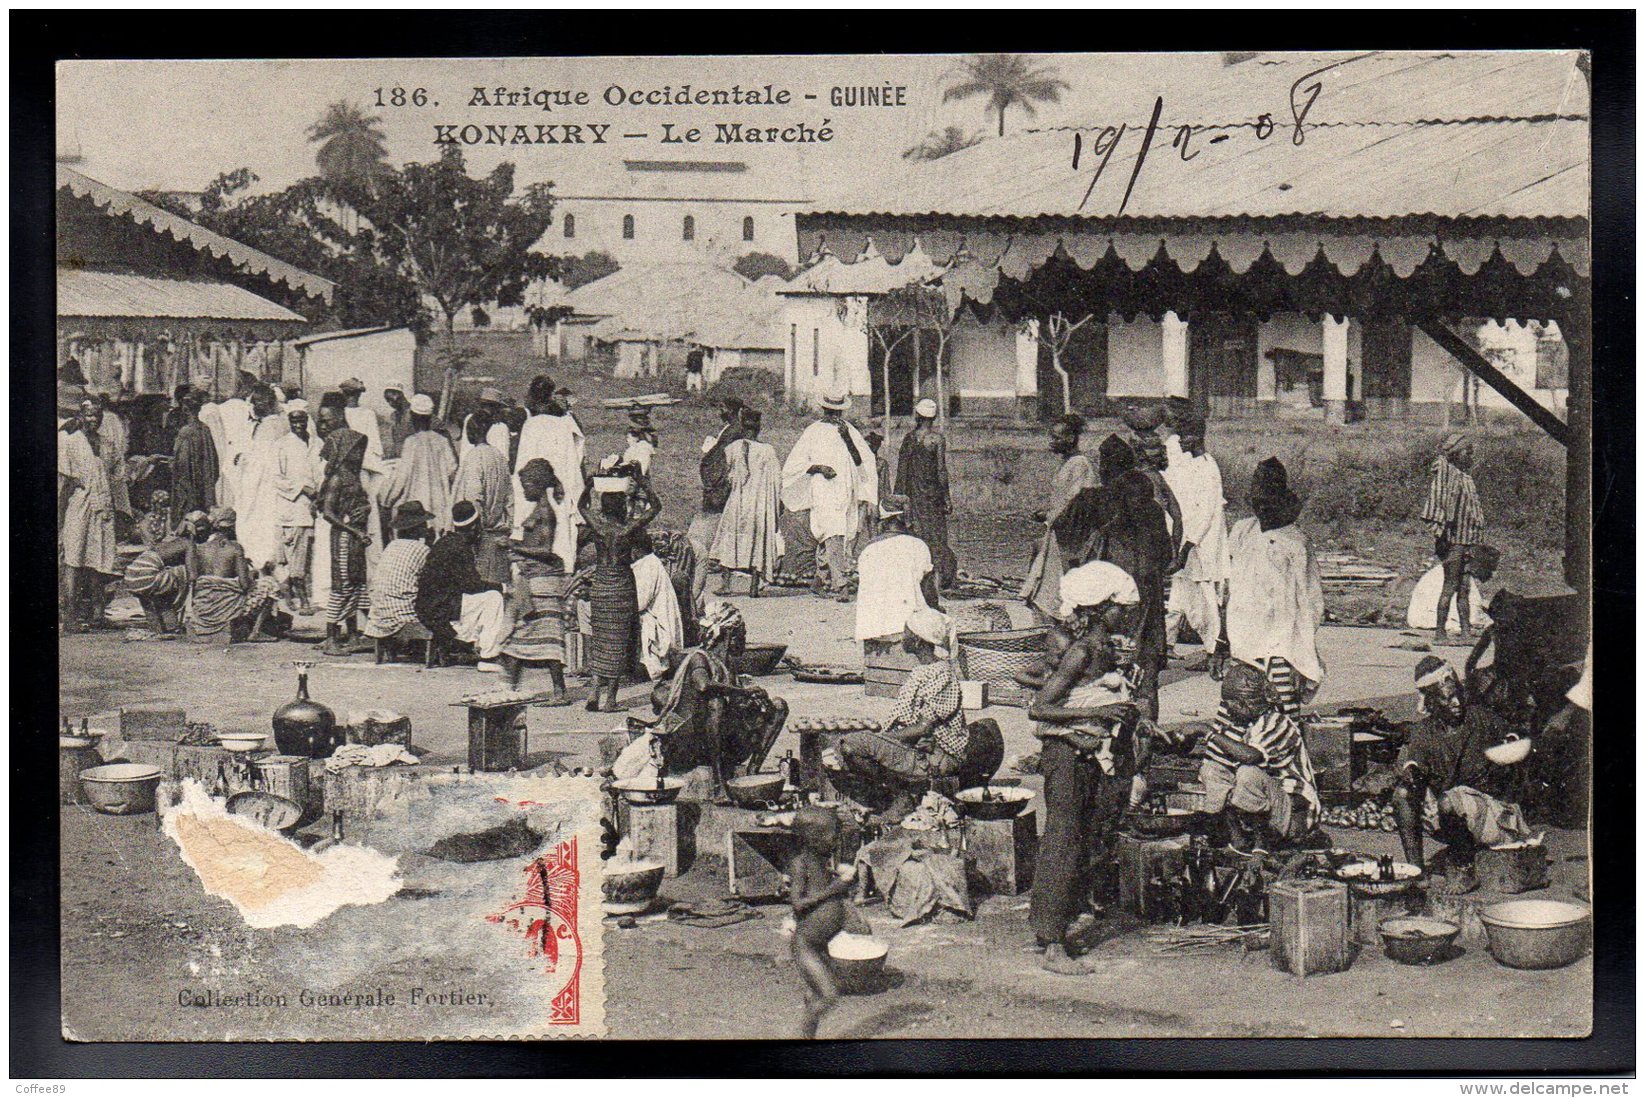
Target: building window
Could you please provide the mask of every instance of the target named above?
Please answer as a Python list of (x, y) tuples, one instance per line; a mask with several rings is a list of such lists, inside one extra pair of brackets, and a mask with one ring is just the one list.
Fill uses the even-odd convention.
[(574, 239), (576, 234), (575, 223), (575, 219), (573, 214), (567, 213), (564, 218), (563, 233), (565, 239)]
[(755, 224), (753, 216), (744, 216), (742, 223), (742, 238), (744, 242), (753, 242), (755, 238)]
[(622, 222), (622, 238), (626, 240), (633, 240), (635, 237), (635, 220), (633, 215), (624, 215)]
[(682, 229), (682, 239), (685, 241), (692, 241), (695, 237), (695, 221), (694, 217), (690, 215), (686, 215), (683, 220)]

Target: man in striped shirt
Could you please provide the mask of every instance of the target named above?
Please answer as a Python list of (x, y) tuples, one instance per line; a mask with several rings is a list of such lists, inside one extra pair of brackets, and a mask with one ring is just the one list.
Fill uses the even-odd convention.
[(1222, 680), (1222, 707), (1207, 739), (1199, 778), (1206, 791), (1205, 812), (1222, 814), (1231, 847), (1236, 853), (1256, 853), (1273, 841), (1295, 840), (1310, 832), (1318, 817), (1319, 801), (1312, 765), (1297, 721), (1275, 705), (1269, 676), (1251, 664), (1233, 663)]
[(1471, 475), (1474, 454), (1472, 442), (1461, 433), (1450, 433), (1442, 444), (1440, 453), (1433, 463), (1429, 491), (1420, 517), (1433, 533), (1436, 553), (1443, 565), (1443, 581), (1436, 620), (1435, 639), (1441, 641), (1447, 638), (1446, 624), (1453, 597), (1456, 602), (1460, 639), (1467, 640), (1470, 635), (1470, 585), (1467, 581), (1468, 566), (1473, 556), (1482, 546), (1485, 522), (1475, 482)]

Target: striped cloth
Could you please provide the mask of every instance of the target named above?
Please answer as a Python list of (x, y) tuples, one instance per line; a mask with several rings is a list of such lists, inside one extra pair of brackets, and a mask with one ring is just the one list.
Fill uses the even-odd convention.
[(1485, 520), (1474, 479), (1470, 474), (1459, 469), (1443, 455), (1434, 460), (1429, 492), (1420, 516), (1436, 539), (1444, 538), (1454, 545), (1474, 545), (1483, 542)]
[(142, 596), (174, 606), (181, 605), (187, 594), (187, 574), (185, 565), (166, 565), (158, 552), (151, 549), (141, 552), (127, 567), (124, 574), (125, 587), (133, 595)]
[[(1220, 711), (1214, 723), (1214, 731), (1263, 752), (1261, 769), (1281, 779), (1286, 794), (1301, 794), (1315, 811), (1319, 804), (1314, 772), (1300, 726), (1290, 715), (1276, 710), (1270, 710), (1244, 729), (1229, 720), (1225, 711)], [(1205, 748), (1207, 758), (1236, 772), (1242, 764), (1221, 750), (1213, 737), (1207, 737)]]

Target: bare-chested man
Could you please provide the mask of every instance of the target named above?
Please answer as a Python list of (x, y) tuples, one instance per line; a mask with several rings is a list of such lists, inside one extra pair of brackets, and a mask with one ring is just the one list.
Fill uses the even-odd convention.
[(190, 636), (197, 641), (221, 640), (226, 632), (231, 642), (248, 618), (253, 620), (240, 638), (260, 639), (278, 588), (272, 576), (254, 574), (243, 547), (234, 539), (236, 515), (231, 508), (217, 507), (209, 514), (211, 533), (203, 542), (189, 545), (186, 561), (191, 590), (187, 617)]

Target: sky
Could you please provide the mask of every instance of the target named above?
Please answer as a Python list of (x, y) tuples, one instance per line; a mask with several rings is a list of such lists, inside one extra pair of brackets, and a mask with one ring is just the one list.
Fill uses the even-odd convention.
[[(220, 173), (247, 166), (261, 178), (257, 189), (278, 189), (315, 172), (314, 151), (304, 132), (334, 101), (347, 99), (380, 116), (393, 162), (433, 159), (435, 126), (473, 124), (540, 125), (610, 125), (606, 145), (467, 146), (464, 150), (472, 171), (512, 159), (520, 183), (553, 180), (564, 193), (613, 173), (622, 157), (746, 160), (752, 172), (802, 183), (817, 198), (899, 166), (901, 153), (928, 132), (951, 124), (991, 136), (997, 126), (980, 99), (943, 104), (940, 98), (956, 56), (859, 55), (827, 57), (528, 58), (524, 59), (62, 62), (57, 75), (59, 152), (78, 150), (84, 173), (123, 189), (198, 190)], [(1156, 87), (1194, 85), (1221, 70), (1217, 54), (1145, 55), (1067, 54), (1040, 58), (1072, 86), (1060, 104), (1043, 104), (1032, 119), (1018, 109), (1007, 114), (1007, 129), (1105, 122), (1118, 109), (1145, 115)], [(687, 85), (694, 88), (771, 85), (791, 91), (793, 101), (784, 106), (608, 106), (602, 98), (612, 86), (629, 92)], [(662, 125), (672, 122), (676, 135), (696, 126), (710, 139), (716, 122), (819, 127), (827, 118), (834, 140), (807, 144), (663, 144)], [(469, 107), (474, 87), (586, 91), (589, 103), (554, 107)], [(831, 88), (902, 87), (902, 107), (830, 106)], [(393, 87), (428, 90), (428, 106), (376, 106), (378, 88), (389, 99)], [(644, 131), (644, 140), (616, 136)]]

